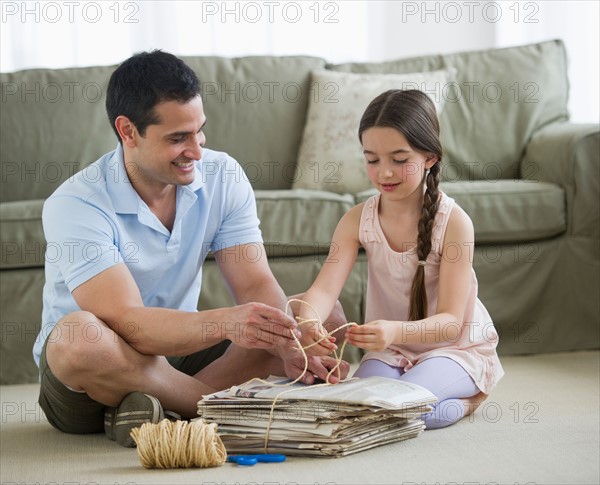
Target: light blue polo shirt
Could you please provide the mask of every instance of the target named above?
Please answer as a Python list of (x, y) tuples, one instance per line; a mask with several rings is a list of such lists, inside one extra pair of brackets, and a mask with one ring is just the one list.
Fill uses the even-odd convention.
[(202, 265), (208, 253), (240, 244), (262, 243), (253, 191), (240, 165), (227, 154), (204, 149), (201, 161), (197, 161), (194, 181), (190, 185), (177, 187), (175, 220), (172, 232), (167, 230), (133, 188), (125, 170), (122, 147), (118, 145), (116, 150), (107, 154), (62, 184), (45, 202), (42, 217), (43, 227), (47, 243), (43, 297), (42, 327), (33, 348), (34, 359), (38, 365), (43, 344), (57, 321), (65, 315), (80, 309), (71, 294), (75, 288), (115, 264), (125, 263), (134, 277), (146, 306), (196, 311), (201, 288)]

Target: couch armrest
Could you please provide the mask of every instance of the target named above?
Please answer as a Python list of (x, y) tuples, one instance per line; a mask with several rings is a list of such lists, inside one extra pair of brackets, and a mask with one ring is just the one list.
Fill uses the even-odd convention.
[(521, 166), (521, 178), (525, 180), (549, 182), (559, 185), (566, 191), (567, 231), (569, 235), (596, 239), (600, 237), (600, 219), (598, 208), (600, 197), (600, 131), (598, 125), (588, 124), (555, 123), (545, 127), (535, 133), (527, 146)]

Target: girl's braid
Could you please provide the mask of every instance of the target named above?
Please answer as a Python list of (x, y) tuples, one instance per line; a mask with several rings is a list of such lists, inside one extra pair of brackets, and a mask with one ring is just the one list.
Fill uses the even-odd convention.
[[(426, 188), (424, 196), (421, 217), (418, 226), (418, 232), (417, 253), (419, 261), (426, 261), (432, 247), (432, 232), (434, 220), (439, 206), (439, 196), (440, 160), (429, 169), (429, 173), (425, 176)], [(411, 303), (409, 311), (409, 320), (413, 321), (426, 318), (427, 314), (427, 296), (425, 286), (424, 269), (424, 265), (419, 264), (414, 277), (411, 292)]]

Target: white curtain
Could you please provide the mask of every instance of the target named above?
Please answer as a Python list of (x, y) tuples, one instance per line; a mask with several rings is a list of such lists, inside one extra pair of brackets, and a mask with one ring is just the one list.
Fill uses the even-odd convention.
[(1, 66), (3, 72), (39, 67), (58, 68), (62, 67), (115, 64), (138, 51), (160, 48), (178, 55), (217, 55), (222, 56), (269, 55), (310, 55), (323, 57), (332, 62), (366, 59), (367, 39), (367, 1), (135, 1), (2, 1)]
[(506, 2), (513, 5), (512, 9), (506, 11), (507, 15), (496, 24), (496, 45), (500, 47), (537, 42), (549, 39), (559, 38), (564, 41), (568, 52), (570, 89), (569, 96), (569, 109), (572, 121), (598, 123), (600, 116), (599, 78), (600, 40), (599, 36), (600, 2), (595, 0), (589, 1), (558, 1), (538, 1)]
[(371, 59), (377, 61), (385, 59), (513, 46), (560, 38), (565, 42), (569, 60), (569, 76), (570, 90), (569, 109), (572, 121), (598, 123), (600, 118), (599, 101), (599, 2), (595, 0), (574, 1), (544, 0), (470, 1), (373, 1), (369, 3), (370, 24), (369, 35), (370, 46), (368, 54)]
[(136, 52), (158, 48), (180, 55), (208, 55), (231, 56), (258, 55), (311, 55), (326, 58), (329, 62), (372, 61), (516, 45), (561, 37), (565, 41), (569, 54), (570, 103), (571, 119), (576, 122), (599, 122), (599, 1), (420, 1), (328, 0), (270, 1), (11, 1), (1, 0), (0, 70), (4, 72), (40, 67), (58, 68), (65, 67), (116, 64)]

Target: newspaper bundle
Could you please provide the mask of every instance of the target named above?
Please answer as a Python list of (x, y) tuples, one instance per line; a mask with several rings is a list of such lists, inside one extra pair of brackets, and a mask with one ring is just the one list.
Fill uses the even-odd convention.
[(423, 387), (411, 383), (379, 377), (352, 380), (329, 386), (309, 386), (299, 383), (289, 386), (280, 387), (292, 381), (286, 378), (272, 376), (267, 380), (270, 384), (254, 381), (206, 396), (198, 404), (198, 413), (207, 423), (217, 423), (219, 434), (228, 452), (236, 454), (265, 453), (265, 438), (268, 429), (268, 452), (299, 456), (332, 457), (344, 456), (381, 445), (416, 437), (422, 432), (425, 426), (418, 416), (431, 410), (428, 405), (436, 401), (435, 396)]

